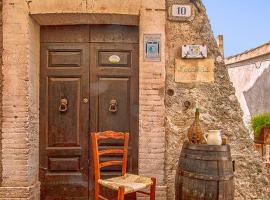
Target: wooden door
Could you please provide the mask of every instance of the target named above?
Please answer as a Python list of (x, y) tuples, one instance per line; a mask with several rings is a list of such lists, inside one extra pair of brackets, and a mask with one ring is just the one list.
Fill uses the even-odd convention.
[(41, 50), (40, 102), (40, 170), (41, 192), (42, 199), (50, 200), (51, 199), (88, 199), (89, 183), (88, 147), (89, 115), (89, 43), (41, 43)]
[[(134, 26), (102, 25), (89, 26), (84, 24), (77, 26), (51, 26), (41, 27), (41, 60), (40, 83), (40, 165), (41, 199), (93, 199), (93, 172), (89, 132), (109, 130), (130, 132), (129, 162), (128, 171), (138, 173), (138, 98), (139, 91), (138, 74), (138, 28)], [(103, 177), (108, 177), (120, 174), (120, 168), (106, 168), (102, 173)], [(114, 141), (103, 145), (117, 146), (121, 144)], [(104, 156), (105, 160), (110, 158)]]
[[(130, 134), (128, 166), (128, 171), (130, 172), (137, 173), (138, 169), (138, 112), (139, 108), (138, 95), (138, 44), (105, 43), (90, 43), (90, 70), (91, 104), (90, 109), (91, 131), (103, 131), (107, 130), (129, 132)], [(101, 176), (105, 178), (121, 174), (121, 168), (116, 166), (108, 168), (102, 168)], [(112, 146), (123, 145), (115, 141), (110, 141), (109, 143), (103, 144), (104, 148), (107, 146), (114, 147)], [(109, 157), (102, 157), (101, 160), (109, 159)]]

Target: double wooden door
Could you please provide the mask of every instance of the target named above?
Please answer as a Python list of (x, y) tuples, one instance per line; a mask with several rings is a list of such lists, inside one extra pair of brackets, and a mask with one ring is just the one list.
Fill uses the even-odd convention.
[[(41, 57), (40, 80), (40, 167), (41, 199), (93, 199), (93, 171), (91, 155), (90, 132), (110, 130), (130, 132), (131, 136), (130, 140), (129, 171), (136, 173), (138, 166), (138, 52), (138, 40), (137, 27), (114, 26), (110, 25), (106, 26), (81, 26), (41, 27)], [(120, 168), (105, 168), (102, 172), (104, 178), (120, 174)], [(111, 141), (102, 146), (115, 146), (122, 145), (115, 141)], [(104, 161), (109, 157), (103, 157)]]

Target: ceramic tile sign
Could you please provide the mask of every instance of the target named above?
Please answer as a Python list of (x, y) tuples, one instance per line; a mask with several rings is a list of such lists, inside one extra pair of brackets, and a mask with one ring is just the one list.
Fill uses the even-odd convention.
[(170, 20), (179, 21), (190, 21), (193, 14), (192, 5), (190, 4), (173, 4), (169, 9), (169, 18)]
[(144, 34), (144, 61), (150, 61), (148, 62), (155, 61), (161, 61), (161, 34)]
[(191, 16), (192, 8), (191, 10), (191, 5), (172, 5), (172, 16), (175, 17), (189, 17)]
[(213, 82), (214, 80), (214, 60), (212, 59), (176, 59), (175, 62), (175, 82), (184, 83), (190, 83)]
[(207, 58), (207, 46), (205, 45), (186, 45), (182, 46), (182, 58)]

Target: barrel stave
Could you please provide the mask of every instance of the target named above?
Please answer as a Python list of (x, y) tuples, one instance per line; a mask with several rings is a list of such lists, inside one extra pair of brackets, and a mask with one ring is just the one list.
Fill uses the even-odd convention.
[(233, 171), (232, 160), (230, 152), (230, 147), (227, 145), (219, 146), (211, 145), (191, 145), (185, 143), (183, 146), (179, 161), (178, 167), (178, 171), (176, 175), (176, 200), (201, 200), (211, 200), (215, 199), (224, 200), (230, 200), (234, 199), (234, 182), (233, 178), (234, 176)]

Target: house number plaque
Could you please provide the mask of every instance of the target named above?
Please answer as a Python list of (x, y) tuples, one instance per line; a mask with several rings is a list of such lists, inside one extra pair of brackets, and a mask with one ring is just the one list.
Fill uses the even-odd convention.
[(172, 16), (175, 17), (190, 17), (191, 15), (191, 5), (173, 5), (172, 8)]
[(193, 8), (191, 4), (173, 4), (169, 9), (169, 19), (175, 21), (190, 21), (192, 17), (193, 13)]

